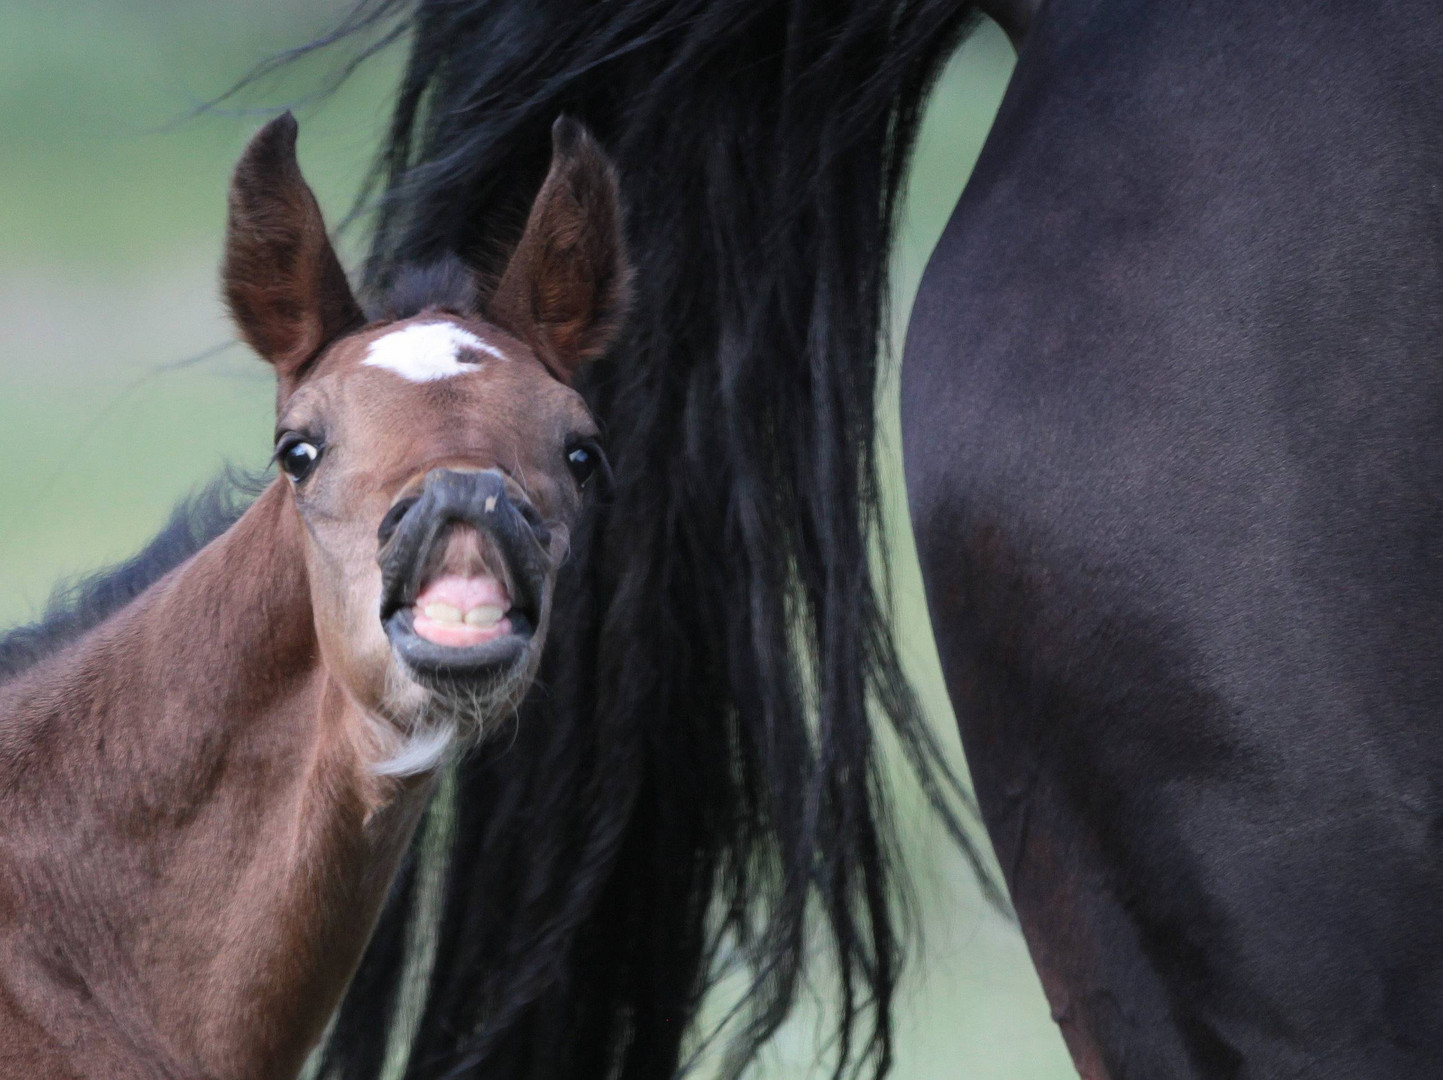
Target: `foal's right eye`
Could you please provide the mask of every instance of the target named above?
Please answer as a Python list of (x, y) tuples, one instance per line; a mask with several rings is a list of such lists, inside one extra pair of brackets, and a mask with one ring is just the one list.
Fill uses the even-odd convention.
[(319, 459), (320, 451), (316, 445), (305, 440), (297, 439), (282, 445), (277, 456), (281, 468), (294, 483), (300, 483), (310, 475)]

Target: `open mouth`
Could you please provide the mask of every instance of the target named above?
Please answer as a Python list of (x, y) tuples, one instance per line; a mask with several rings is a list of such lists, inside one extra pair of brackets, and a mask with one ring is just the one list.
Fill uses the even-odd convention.
[(470, 525), (451, 524), (422, 559), (420, 574), (409, 574), (383, 610), (383, 626), (396, 654), (414, 673), (424, 676), (474, 677), (500, 674), (522, 659), (535, 629), (535, 613), (512, 596), (521, 591), (507, 585), (505, 566), (492, 570), (495, 546)]
[(490, 574), (471, 576), (449, 572), (424, 584), (412, 607), (412, 627), (418, 636), (434, 644), (455, 648), (469, 648), (488, 643), (511, 632), (511, 601), (504, 584)]
[(429, 507), (402, 506), (384, 541), (380, 558), (383, 575), (382, 624), (397, 657), (419, 678), (470, 679), (501, 676), (524, 659), (536, 628), (545, 576), (539, 546), (518, 514), (485, 498), (476, 503), (466, 502), (490, 509), (472, 516), (482, 517), (481, 526), (445, 513), (431, 513)]

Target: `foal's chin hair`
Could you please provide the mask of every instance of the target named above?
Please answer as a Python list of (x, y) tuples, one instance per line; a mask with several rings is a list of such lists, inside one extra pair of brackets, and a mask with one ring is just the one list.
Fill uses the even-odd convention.
[(421, 687), (423, 693), (417, 695), (418, 682), (400, 670), (398, 660), (388, 668), (381, 723), (401, 733), (399, 742), (370, 769), (376, 776), (402, 778), (436, 771), (478, 745), (506, 720), (515, 718), (534, 675), (535, 664), (528, 649), (528, 658), (495, 677), (484, 681), (441, 681)]

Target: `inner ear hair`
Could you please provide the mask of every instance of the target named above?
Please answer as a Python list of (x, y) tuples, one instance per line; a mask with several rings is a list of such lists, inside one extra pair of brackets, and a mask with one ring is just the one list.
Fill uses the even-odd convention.
[(305, 368), (329, 342), (364, 325), (365, 317), (353, 296), (345, 274), (328, 239), (321, 211), (299, 168), (295, 152), (298, 124), (288, 111), (263, 127), (250, 141), (234, 171), (231, 184), (222, 282), (225, 299), (241, 337), (275, 367), (284, 397), (303, 376)]
[(549, 172), (531, 208), (523, 234), (487, 304), (486, 318), (527, 342), (558, 376), (568, 383), (581, 366), (604, 353), (620, 331), (629, 305), (632, 271), (625, 249), (621, 208), (615, 171), (602, 149), (579, 122), (562, 116), (552, 128), (552, 161)]

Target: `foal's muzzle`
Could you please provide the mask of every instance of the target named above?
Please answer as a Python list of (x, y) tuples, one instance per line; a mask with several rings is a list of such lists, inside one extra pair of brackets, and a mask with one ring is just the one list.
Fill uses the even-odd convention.
[[(415, 675), (427, 678), (470, 678), (501, 674), (523, 660), (540, 618), (552, 568), (549, 530), (525, 497), (512, 498), (504, 476), (496, 470), (470, 471), (435, 469), (426, 475), (421, 493), (398, 500), (380, 524), (378, 561), (382, 572), (381, 622), (394, 650)], [(473, 527), (483, 540), (490, 573), (504, 584), (513, 605), (507, 613), (511, 632), (483, 644), (462, 647), (437, 644), (416, 633), (414, 604), (443, 554), (449, 532), (457, 525)]]

